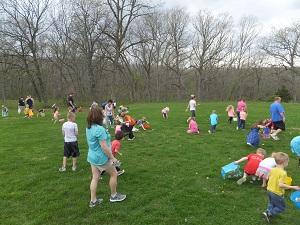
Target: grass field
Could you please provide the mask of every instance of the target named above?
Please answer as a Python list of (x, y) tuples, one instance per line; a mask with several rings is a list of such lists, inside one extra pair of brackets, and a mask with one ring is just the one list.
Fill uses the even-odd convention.
[[(118, 192), (127, 194), (127, 199), (119, 203), (109, 203), (109, 176), (105, 174), (98, 187), (97, 196), (104, 198), (104, 203), (93, 208), (88, 207), (90, 196), (89, 188), (91, 177), (90, 165), (86, 162), (87, 146), (85, 137), (86, 117), (89, 108), (84, 108), (82, 113), (77, 113), (76, 121), (79, 127), (79, 144), (81, 155), (78, 159), (77, 172), (71, 171), (71, 159), (68, 160), (67, 172), (59, 172), (58, 168), (62, 165), (63, 148), (62, 123), (52, 124), (52, 110), (46, 110), (46, 116), (42, 118), (34, 116), (31, 121), (18, 115), (15, 107), (9, 107), (9, 117), (1, 118), (0, 149), (0, 200), (0, 224), (113, 224), (117, 225), (132, 224), (248, 224), (265, 224), (262, 215), (268, 204), (268, 197), (259, 180), (252, 184), (248, 181), (240, 186), (236, 184), (237, 178), (223, 180), (220, 173), (222, 166), (256, 151), (246, 144), (245, 139), (251, 125), (259, 119), (269, 118), (269, 103), (247, 102), (249, 114), (245, 131), (235, 129), (235, 124), (228, 125), (225, 109), (228, 104), (236, 106), (236, 102), (224, 102), (202, 103), (197, 109), (197, 121), (203, 133), (199, 135), (186, 133), (188, 126), (185, 121), (190, 114), (185, 112), (187, 102), (182, 103), (160, 103), (128, 104), (131, 116), (135, 118), (146, 116), (152, 129), (135, 133), (135, 141), (124, 140), (120, 145), (123, 156), (118, 157), (126, 172), (118, 178)], [(291, 153), (289, 145), (292, 138), (300, 134), (299, 104), (283, 103), (287, 114), (287, 130), (279, 135), (280, 141), (276, 142), (271, 139), (262, 139), (260, 145), (270, 154), (274, 151), (282, 151), (290, 154), (290, 162), (287, 170), (293, 179), (293, 185), (300, 185), (300, 180), (297, 156)], [(285, 196), (288, 210), (273, 220), (272, 224), (284, 225), (299, 224), (299, 212), (289, 198), (291, 191), (287, 190)], [(211, 135), (207, 131), (210, 127), (208, 118), (213, 109), (217, 110), (219, 121), (216, 132)], [(170, 106), (169, 120), (162, 119), (161, 109)], [(66, 118), (67, 108), (60, 107), (61, 118)]]

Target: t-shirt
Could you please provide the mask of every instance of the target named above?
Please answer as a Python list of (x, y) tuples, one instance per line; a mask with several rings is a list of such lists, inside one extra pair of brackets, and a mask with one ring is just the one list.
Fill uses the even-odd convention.
[(120, 131), (121, 131), (121, 127), (123, 126), (119, 125), (116, 125), (115, 132), (115, 134)]
[[(71, 95), (68, 98), (68, 104), (69, 106), (73, 107), (73, 104), (74, 104), (73, 96)], [(70, 103), (70, 102), (72, 102)], [(72, 103), (72, 104), (71, 104)]]
[(268, 183), (267, 190), (272, 192), (280, 196), (284, 195), (284, 193), (285, 189), (280, 187), (279, 188), (279, 183), (286, 183), (287, 174), (285, 170), (275, 167), (270, 170), (270, 173)]
[(189, 130), (192, 132), (198, 132), (198, 126), (196, 122), (197, 121), (191, 120), (189, 124)]
[(112, 116), (113, 114), (113, 108), (114, 110), (112, 103), (109, 107), (108, 103), (105, 107), (106, 111), (106, 116)]
[(65, 142), (73, 142), (77, 141), (77, 136), (76, 138), (75, 132), (78, 132), (78, 127), (76, 123), (69, 121), (68, 121), (64, 123), (62, 127), (62, 130), (65, 134), (64, 138)]
[(125, 121), (129, 121), (129, 125), (132, 125), (132, 127), (135, 123), (134, 119), (132, 118), (128, 115), (127, 114), (124, 118)]
[(229, 109), (228, 112), (228, 117), (234, 117), (234, 110), (233, 109)]
[(105, 153), (101, 147), (100, 142), (101, 141), (105, 140), (107, 145), (109, 149), (111, 149), (110, 136), (109, 132), (105, 130), (105, 128), (99, 125), (95, 124), (93, 125), (92, 125), (90, 129), (86, 128), (86, 135), (88, 146), (89, 146), (88, 151), (87, 161), (92, 164), (97, 165), (102, 165), (106, 163), (109, 158)]
[(281, 117), (280, 113), (285, 113), (284, 110), (283, 106), (279, 103), (277, 102), (275, 102), (270, 105), (270, 110), (272, 122), (276, 122), (281, 121), (283, 120), (282, 115)]
[(115, 140), (113, 141), (112, 141), (111, 145), (112, 155), (115, 155), (117, 150), (118, 152), (120, 149), (120, 141), (119, 140)]
[(247, 115), (246, 112), (242, 111), (240, 113), (240, 119), (242, 120), (246, 120)]
[(260, 166), (271, 169), (272, 168), (276, 166), (276, 163), (274, 158), (270, 157), (269, 157), (265, 159), (259, 163), (259, 167)]
[(193, 99), (192, 98), (189, 102), (190, 110), (193, 111), (191, 110), (196, 110), (196, 101)]
[(257, 154), (250, 154), (246, 157), (248, 158), (248, 163), (245, 165), (244, 170), (247, 174), (254, 175), (255, 175), (255, 174), (260, 162), (264, 159), (264, 156)]
[(30, 98), (29, 97), (26, 101), (26, 105), (27, 103), (28, 105), (31, 110), (33, 106), (33, 100)]
[(245, 102), (243, 101), (239, 101), (237, 105), (237, 110), (235, 111), (239, 112), (243, 111), (242, 110), (243, 107), (246, 111), (247, 107), (247, 106)]
[(218, 115), (214, 113), (213, 112), (210, 116), (210, 120), (211, 124), (211, 125), (215, 126), (213, 125), (217, 125), (218, 117)]
[(23, 99), (20, 99), (19, 102), (19, 106), (25, 106), (25, 103)]

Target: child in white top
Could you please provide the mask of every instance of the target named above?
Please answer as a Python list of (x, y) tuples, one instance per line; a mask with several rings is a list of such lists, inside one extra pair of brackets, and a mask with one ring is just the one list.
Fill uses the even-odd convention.
[(67, 157), (68, 159), (71, 155), (73, 158), (73, 163), (72, 170), (76, 172), (77, 167), (76, 165), (77, 157), (80, 156), (77, 139), (78, 133), (78, 127), (76, 123), (74, 123), (75, 119), (75, 113), (71, 112), (70, 111), (67, 115), (68, 121), (63, 124), (62, 129), (62, 134), (64, 137), (64, 150), (63, 163), (62, 167), (59, 168), (59, 171), (66, 171)]
[(168, 117), (169, 107), (164, 107), (166, 108), (162, 109), (162, 114), (164, 119), (168, 119)]
[(273, 152), (270, 157), (266, 158), (262, 161), (260, 162), (255, 175), (260, 178), (264, 178), (263, 179), (262, 187), (266, 187), (267, 180), (269, 179), (270, 170), (276, 166), (275, 158), (274, 157), (276, 153), (274, 152)]

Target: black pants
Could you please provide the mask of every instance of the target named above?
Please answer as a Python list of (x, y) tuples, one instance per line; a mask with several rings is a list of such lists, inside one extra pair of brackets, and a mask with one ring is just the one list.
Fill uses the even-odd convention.
[(127, 134), (128, 132), (129, 139), (133, 139), (134, 137), (132, 130), (133, 129), (133, 125), (128, 125), (130, 126), (124, 125), (122, 126), (122, 130), (126, 132)]

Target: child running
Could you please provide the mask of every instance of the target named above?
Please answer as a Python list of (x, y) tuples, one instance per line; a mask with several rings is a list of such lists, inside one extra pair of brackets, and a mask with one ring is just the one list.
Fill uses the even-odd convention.
[(228, 114), (229, 119), (228, 120), (229, 123), (232, 124), (233, 117), (236, 116), (235, 112), (234, 111), (234, 107), (232, 105), (228, 105), (226, 109), (226, 111)]
[(291, 186), (286, 184), (287, 173), (286, 173), (285, 169), (288, 165), (289, 161), (289, 156), (285, 153), (281, 152), (277, 152), (274, 157), (276, 163), (276, 167), (271, 169), (267, 188), (268, 198), (269, 196), (269, 201), (267, 210), (263, 213), (263, 218), (264, 218), (266, 222), (270, 223), (271, 219), (275, 217), (275, 215), (282, 213), (286, 210), (286, 204), (284, 198), (285, 189), (290, 188), (288, 189), (300, 190), (300, 186)]
[(259, 164), (264, 158), (266, 154), (266, 152), (264, 149), (260, 148), (258, 148), (255, 154), (251, 154), (236, 161), (234, 161), (235, 164), (239, 164), (241, 162), (245, 161), (249, 160), (248, 161), (244, 168), (244, 173), (242, 178), (237, 181), (237, 184), (241, 185), (241, 184), (245, 182), (247, 178), (247, 176), (252, 175), (252, 180), (254, 181), (256, 180), (256, 176), (255, 176), (257, 168), (258, 168)]
[(59, 110), (58, 112), (59, 108), (57, 107), (55, 107), (54, 110), (53, 114), (53, 118), (52, 121), (54, 121), (54, 125), (57, 121), (59, 116)]
[(216, 110), (213, 110), (211, 115), (210, 116), (211, 129), (207, 132), (209, 133), (213, 133), (216, 129), (216, 126), (218, 122), (218, 115), (216, 114)]
[(273, 152), (270, 157), (266, 158), (262, 161), (260, 162), (257, 170), (256, 171), (255, 175), (258, 177), (263, 179), (262, 187), (266, 187), (267, 181), (269, 178), (270, 170), (276, 166), (275, 158), (274, 157), (276, 153), (274, 152)]
[(80, 156), (77, 139), (78, 133), (78, 127), (76, 123), (74, 123), (75, 119), (75, 113), (71, 112), (70, 111), (67, 115), (67, 117), (68, 121), (63, 124), (62, 129), (62, 134), (64, 137), (64, 150), (63, 163), (62, 167), (59, 168), (59, 171), (66, 171), (67, 157), (68, 159), (71, 155), (73, 158), (73, 163), (72, 170), (76, 172), (77, 167), (76, 165), (77, 157)]

